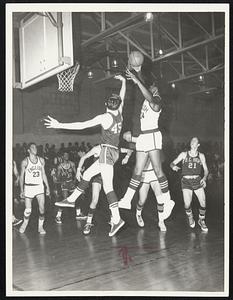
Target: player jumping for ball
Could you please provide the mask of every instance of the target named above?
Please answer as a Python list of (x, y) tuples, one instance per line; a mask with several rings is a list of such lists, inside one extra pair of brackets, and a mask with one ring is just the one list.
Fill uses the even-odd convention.
[[(141, 133), (137, 139), (136, 144), (136, 163), (132, 177), (128, 188), (123, 198), (119, 202), (119, 208), (131, 209), (131, 201), (141, 181), (142, 172), (149, 157), (161, 188), (164, 201), (169, 205), (166, 205), (167, 209), (172, 210), (175, 203), (171, 200), (168, 186), (168, 182), (162, 168), (161, 158), (162, 140), (162, 135), (158, 127), (158, 122), (161, 111), (161, 104), (162, 100), (155, 85), (151, 85), (149, 89), (147, 89), (140, 79), (127, 69), (126, 74), (128, 79), (133, 81), (139, 88), (145, 98), (141, 110), (140, 119)], [(129, 136), (128, 142), (132, 141)]]
[(113, 236), (125, 223), (120, 216), (118, 206), (118, 200), (113, 188), (113, 167), (119, 156), (118, 143), (119, 145), (119, 136), (121, 131), (123, 119), (122, 114), (126, 89), (126, 79), (120, 75), (114, 77), (122, 82), (121, 90), (119, 95), (113, 94), (109, 97), (105, 103), (106, 107), (106, 112), (88, 121), (71, 123), (61, 123), (49, 116), (45, 120), (45, 124), (47, 128), (78, 130), (80, 130), (98, 125), (101, 125), (102, 129), (101, 140), (101, 150), (99, 158), (84, 172), (83, 177), (72, 194), (66, 199), (60, 202), (56, 202), (55, 205), (63, 207), (74, 207), (76, 200), (87, 188), (92, 177), (100, 173), (103, 181), (103, 188), (108, 201), (112, 216), (112, 225), (108, 236)]
[[(161, 231), (167, 231), (166, 226), (164, 222), (171, 214), (171, 210), (170, 206), (166, 209), (167, 202), (163, 203), (164, 199), (158, 180), (151, 163), (150, 159), (149, 157), (144, 168), (142, 174), (141, 182), (139, 190), (139, 199), (136, 208), (136, 218), (137, 222), (140, 227), (144, 227), (144, 222), (142, 216), (142, 211), (148, 195), (149, 189), (151, 187), (153, 191), (157, 201), (158, 218), (159, 220), (158, 225)], [(130, 131), (123, 133), (123, 137), (126, 141), (130, 136), (132, 141), (132, 142), (136, 143), (137, 137), (132, 136)], [(122, 164), (127, 164), (129, 159), (134, 150), (128, 149), (127, 154), (123, 160), (122, 159)]]

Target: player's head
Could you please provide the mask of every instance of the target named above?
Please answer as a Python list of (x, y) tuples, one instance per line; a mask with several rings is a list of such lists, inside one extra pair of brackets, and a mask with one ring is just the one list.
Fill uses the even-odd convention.
[(31, 154), (36, 155), (37, 153), (37, 147), (35, 143), (32, 142), (28, 144), (27, 149), (28, 153)]
[(129, 56), (128, 63), (129, 69), (133, 69), (137, 72), (139, 72), (141, 69), (141, 67), (144, 61), (144, 56), (141, 52), (137, 51), (132, 51)]
[(117, 110), (120, 106), (122, 101), (119, 95), (115, 94), (113, 94), (106, 100), (105, 104), (106, 108), (110, 110)]
[(190, 145), (191, 149), (196, 150), (197, 150), (200, 145), (199, 140), (197, 137), (193, 137), (190, 142)]
[(63, 155), (63, 159), (64, 161), (68, 161), (69, 159), (69, 153), (68, 152), (64, 152)]

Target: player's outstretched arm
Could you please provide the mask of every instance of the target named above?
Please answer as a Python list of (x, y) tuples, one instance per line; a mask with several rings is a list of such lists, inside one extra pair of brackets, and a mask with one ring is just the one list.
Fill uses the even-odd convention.
[(45, 123), (43, 124), (47, 127), (45, 128), (63, 129), (74, 130), (80, 130), (96, 126), (102, 124), (102, 116), (104, 115), (99, 115), (90, 120), (82, 122), (66, 123), (62, 123), (53, 118), (49, 116), (47, 116), (47, 119), (44, 119)]
[(128, 80), (132, 80), (135, 84), (137, 84), (143, 95), (145, 99), (149, 101), (149, 102), (153, 102), (153, 96), (152, 94), (139, 79), (140, 78), (137, 78), (132, 72), (131, 73), (129, 69), (126, 69), (126, 75)]
[(119, 95), (122, 101), (121, 105), (119, 109), (122, 112), (124, 104), (125, 97), (126, 91), (126, 79), (121, 75), (117, 75), (113, 78), (120, 80), (122, 83), (121, 89)]

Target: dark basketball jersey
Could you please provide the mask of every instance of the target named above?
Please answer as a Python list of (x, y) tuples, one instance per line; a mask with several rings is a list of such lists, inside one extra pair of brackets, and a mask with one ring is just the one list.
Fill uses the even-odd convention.
[(196, 175), (200, 175), (201, 173), (202, 164), (200, 158), (199, 159), (199, 154), (198, 152), (197, 156), (193, 157), (190, 156), (188, 150), (187, 153), (186, 157), (182, 162), (182, 174), (183, 176), (190, 175), (188, 176)]
[(107, 129), (106, 130), (102, 128), (101, 139), (101, 144), (105, 144), (110, 145), (116, 147), (118, 147), (119, 143), (119, 138), (122, 126), (122, 123), (123, 119), (121, 114), (118, 110), (118, 114), (116, 116), (113, 114), (109, 112), (108, 113), (112, 115), (113, 121), (112, 125)]
[(69, 163), (67, 167), (64, 167), (62, 164), (60, 165), (61, 169), (61, 177), (63, 181), (69, 181), (73, 179), (73, 169), (71, 165), (71, 163)]

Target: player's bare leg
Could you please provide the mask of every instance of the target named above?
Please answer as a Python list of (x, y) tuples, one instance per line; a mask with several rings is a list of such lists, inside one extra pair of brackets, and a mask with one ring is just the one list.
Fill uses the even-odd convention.
[(201, 228), (202, 231), (207, 232), (208, 232), (208, 227), (207, 227), (205, 222), (206, 206), (206, 198), (204, 188), (199, 188), (198, 190), (194, 190), (194, 192), (196, 195), (199, 201), (199, 206), (200, 204), (199, 211), (199, 217), (198, 224)]
[(144, 227), (144, 221), (142, 217), (142, 211), (147, 198), (150, 186), (150, 185), (146, 183), (142, 183), (139, 190), (139, 200), (137, 204), (136, 211), (136, 218), (137, 222), (140, 227)]
[(190, 227), (193, 228), (195, 227), (195, 221), (193, 215), (192, 209), (191, 207), (193, 191), (190, 189), (182, 189), (184, 201), (185, 212), (187, 216), (189, 224)]
[(19, 231), (20, 233), (24, 233), (27, 227), (29, 220), (32, 210), (32, 199), (30, 198), (25, 198), (25, 202), (24, 219), (22, 225), (20, 226)]
[(86, 223), (84, 227), (83, 232), (85, 235), (90, 234), (91, 228), (93, 225), (92, 221), (95, 211), (96, 207), (98, 203), (99, 197), (100, 192), (102, 187), (100, 183), (94, 182), (92, 184), (92, 200), (90, 205), (89, 208), (87, 219)]
[(160, 186), (164, 200), (165, 207), (164, 208), (164, 217), (165, 219), (168, 218), (171, 213), (172, 209), (173, 210), (175, 203), (172, 199), (171, 201), (170, 192), (168, 188), (168, 181), (165, 174), (164, 173), (162, 167), (161, 154), (161, 150), (154, 150), (149, 152), (149, 156), (154, 170), (157, 176)]
[(83, 177), (74, 191), (71, 195), (62, 201), (60, 202), (56, 202), (55, 204), (56, 206), (67, 207), (75, 207), (75, 202), (78, 197), (82, 194), (89, 185), (89, 182), (93, 176), (94, 176), (101, 172), (100, 171), (99, 161), (97, 160), (84, 172)]
[(102, 179), (103, 181), (103, 188), (107, 198), (109, 204), (109, 208), (111, 211), (112, 219), (111, 217), (112, 224), (111, 229), (109, 233), (109, 236), (113, 236), (125, 223), (121, 218), (119, 212), (118, 203), (118, 199), (113, 189), (113, 174), (114, 170), (112, 165), (101, 163), (100, 166)]
[(41, 194), (36, 196), (37, 198), (39, 209), (39, 213), (38, 228), (38, 232), (41, 234), (46, 234), (46, 230), (45, 232), (43, 225), (44, 225), (44, 218), (45, 220), (44, 214), (45, 202), (45, 198), (44, 194)]

